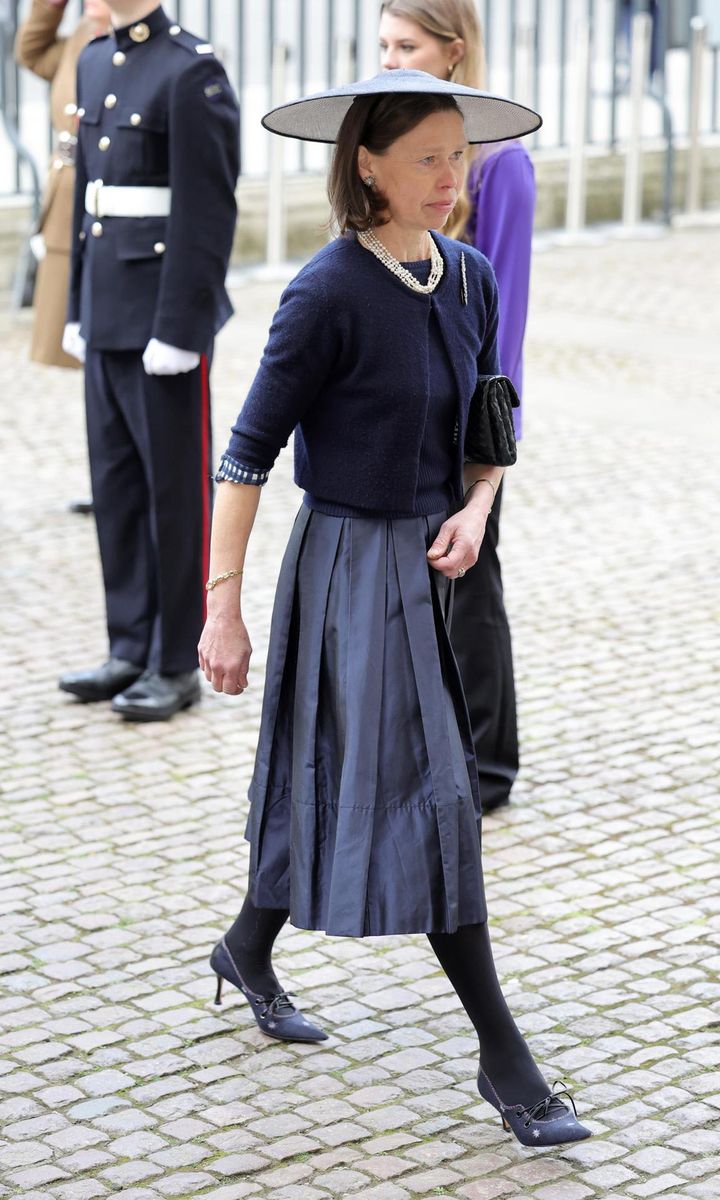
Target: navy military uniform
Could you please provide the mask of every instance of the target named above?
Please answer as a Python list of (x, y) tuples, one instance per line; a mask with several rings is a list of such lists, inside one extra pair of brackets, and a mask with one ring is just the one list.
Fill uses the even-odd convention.
[[(210, 46), (172, 23), (159, 6), (142, 21), (93, 41), (81, 55), (78, 68), (78, 137), (72, 268), (68, 322), (77, 323), (86, 345), (86, 402), (91, 473), (105, 589), (111, 659), (99, 671), (64, 677), (59, 686), (87, 700), (117, 696), (112, 707), (134, 719), (162, 719), (197, 697), (197, 643), (202, 628), (211, 500), (210, 424), (208, 374), (213, 338), (233, 311), (224, 284), (236, 222), (235, 187), (239, 166), (239, 111), (232, 89)], [(147, 374), (142, 353), (153, 339), (197, 362), (196, 368), (177, 374)], [(126, 696), (139, 695), (148, 676), (183, 683), (168, 712), (162, 687), (143, 702), (122, 706)]]

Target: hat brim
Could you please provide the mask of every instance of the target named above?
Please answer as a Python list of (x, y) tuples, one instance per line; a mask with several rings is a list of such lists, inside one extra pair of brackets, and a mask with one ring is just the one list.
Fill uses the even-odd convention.
[(262, 125), (271, 132), (286, 137), (331, 144), (336, 142), (343, 120), (357, 96), (423, 94), (451, 95), (456, 101), (464, 120), (466, 139), (472, 144), (493, 142), (516, 138), (532, 133), (542, 126), (542, 118), (534, 110), (509, 99), (436, 78), (420, 71), (395, 70), (384, 72), (370, 79), (328, 90), (277, 107), (262, 117)]

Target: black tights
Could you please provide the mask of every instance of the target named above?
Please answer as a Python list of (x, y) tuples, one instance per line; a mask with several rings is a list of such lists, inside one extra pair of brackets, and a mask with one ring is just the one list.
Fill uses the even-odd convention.
[(432, 933), (427, 935), (435, 954), (458, 996), (478, 1035), (480, 1046), (480, 1064), (502, 1099), (506, 1104), (521, 1103), (528, 1106), (545, 1097), (551, 1090), (535, 1063), (527, 1045), (516, 1025), (505, 1000), (496, 972), (487, 923), (459, 927), (455, 933)]
[[(510, 1013), (497, 978), (487, 924), (462, 926), (454, 934), (430, 933), (427, 938), (477, 1032), (480, 1044), (480, 1063), (500, 1096), (507, 1104), (522, 1103), (528, 1106), (545, 1097), (549, 1089)], [(255, 991), (269, 997), (282, 990), (272, 968), (272, 952), (274, 941), (289, 915), (287, 910), (257, 908), (247, 896), (238, 918), (225, 936), (227, 946), (246, 984)]]

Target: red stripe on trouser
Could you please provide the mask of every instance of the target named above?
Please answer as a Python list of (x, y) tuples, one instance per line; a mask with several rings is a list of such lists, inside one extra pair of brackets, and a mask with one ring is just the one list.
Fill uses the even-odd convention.
[(200, 432), (201, 442), (201, 500), (202, 522), (202, 575), (203, 597), (203, 622), (206, 617), (206, 605), (207, 595), (203, 585), (209, 574), (209, 548), (210, 532), (209, 525), (210, 515), (209, 450), (210, 408), (209, 369), (207, 355), (202, 355), (200, 365), (201, 389)]

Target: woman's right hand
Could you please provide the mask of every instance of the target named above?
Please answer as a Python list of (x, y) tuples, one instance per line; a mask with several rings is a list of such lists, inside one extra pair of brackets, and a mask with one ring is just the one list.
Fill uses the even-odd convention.
[(198, 648), (199, 664), (207, 680), (211, 682), (215, 691), (231, 695), (240, 695), (248, 685), (248, 670), (252, 649), (246, 627), (239, 612), (232, 615), (222, 614), (208, 617), (201, 636)]

